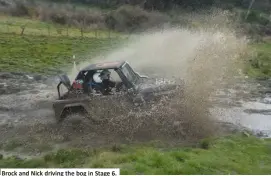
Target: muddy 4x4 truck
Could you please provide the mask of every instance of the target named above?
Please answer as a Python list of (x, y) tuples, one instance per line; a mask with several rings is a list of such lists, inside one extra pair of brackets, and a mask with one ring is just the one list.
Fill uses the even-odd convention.
[[(141, 75), (133, 70), (127, 62), (123, 61), (117, 61), (113, 62), (108, 62), (92, 64), (81, 70), (80, 70), (72, 84), (67, 75), (59, 75), (60, 81), (57, 87), (58, 94), (58, 98), (53, 105), (57, 122), (62, 122), (69, 114), (78, 113), (82, 114), (94, 122), (105, 122), (111, 113), (124, 113), (123, 111), (128, 112), (130, 108), (141, 107), (141, 108), (158, 100), (165, 96), (174, 96), (174, 92), (180, 86), (172, 82), (166, 81), (163, 79), (158, 80), (156, 79)], [(102, 81), (99, 75), (103, 70), (107, 70), (111, 72), (111, 78), (116, 82), (116, 86), (109, 93), (105, 94), (100, 88), (102, 87)], [(60, 89), (63, 84), (67, 90), (62, 95)]]

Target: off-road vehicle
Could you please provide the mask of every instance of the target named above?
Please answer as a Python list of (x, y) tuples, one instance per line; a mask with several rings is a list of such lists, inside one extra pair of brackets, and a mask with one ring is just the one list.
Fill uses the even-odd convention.
[[(59, 98), (54, 102), (53, 107), (56, 119), (60, 123), (68, 114), (75, 113), (82, 113), (91, 120), (98, 122), (105, 121), (108, 113), (122, 113), (120, 109), (128, 111), (129, 108), (139, 107), (143, 107), (156, 101), (165, 95), (168, 96), (173, 95), (175, 90), (179, 87), (177, 84), (163, 80), (153, 79), (146, 76), (143, 76), (133, 70), (126, 61), (116, 61), (112, 62), (108, 62), (92, 64), (83, 69), (81, 69), (72, 84), (67, 75), (59, 75), (60, 81), (57, 88)], [(99, 75), (105, 70), (109, 70), (111, 73), (111, 79), (115, 80), (116, 86), (106, 93), (102, 89), (102, 81)], [(66, 88), (67, 92), (61, 93), (60, 88), (63, 84)]]

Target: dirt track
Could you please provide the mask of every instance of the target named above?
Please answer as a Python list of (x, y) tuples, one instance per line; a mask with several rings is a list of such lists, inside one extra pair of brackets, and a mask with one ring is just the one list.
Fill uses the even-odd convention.
[[(265, 102), (260, 105), (265, 105), (264, 109), (257, 109), (257, 103), (259, 104), (260, 95), (257, 91), (254, 95), (250, 91), (245, 92), (248, 86), (238, 87), (238, 91), (234, 90), (222, 91), (213, 100), (215, 106), (212, 110), (212, 114), (224, 123), (216, 123), (216, 127), (209, 124), (203, 124), (203, 121), (199, 121), (195, 128), (189, 129), (185, 125), (191, 125), (191, 122), (182, 124), (178, 121), (169, 123), (170, 119), (160, 117), (159, 113), (152, 115), (135, 115), (114, 121), (110, 124), (102, 125), (96, 125), (92, 124), (86, 119), (79, 117), (72, 117), (66, 121), (61, 125), (56, 125), (54, 119), (54, 115), (52, 111), (52, 101), (57, 95), (54, 83), (55, 79), (38, 76), (28, 76), (9, 73), (1, 74), (0, 117), (1, 126), (0, 131), (0, 146), (5, 149), (9, 146), (12, 148), (18, 148), (14, 151), (21, 151), (33, 154), (51, 150), (65, 145), (79, 147), (97, 147), (132, 142), (144, 142), (154, 140), (159, 140), (165, 142), (170, 145), (181, 145), (193, 142), (199, 138), (198, 134), (205, 130), (203, 126), (214, 127), (222, 133), (236, 130), (239, 124), (254, 130), (261, 130), (270, 134), (271, 125), (270, 112), (270, 98), (266, 97)], [(247, 106), (241, 100), (249, 102), (253, 108), (247, 107), (244, 113), (244, 108), (240, 108), (241, 105)], [(265, 89), (265, 97), (268, 93), (268, 89)], [(247, 101), (259, 101), (254, 104)], [(156, 117), (161, 119), (155, 123)], [(263, 123), (258, 123), (260, 117)], [(141, 126), (134, 126), (140, 122)], [(143, 116), (147, 117), (143, 122)], [(234, 122), (235, 125), (229, 124)]]

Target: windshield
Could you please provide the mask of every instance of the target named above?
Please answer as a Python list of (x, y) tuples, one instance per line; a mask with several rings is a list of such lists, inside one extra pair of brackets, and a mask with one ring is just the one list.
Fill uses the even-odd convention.
[(131, 82), (135, 84), (137, 83), (138, 77), (138, 76), (132, 69), (128, 64), (126, 64), (122, 67), (122, 71), (124, 75), (125, 75), (129, 82)]

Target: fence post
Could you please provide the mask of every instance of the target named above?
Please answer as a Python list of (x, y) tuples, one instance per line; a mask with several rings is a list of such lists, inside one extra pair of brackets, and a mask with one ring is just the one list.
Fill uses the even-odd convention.
[(98, 31), (99, 30), (95, 29), (95, 38), (98, 38)]
[(67, 25), (66, 28), (66, 36), (69, 36), (69, 25)]
[(22, 25), (21, 28), (22, 29), (20, 35), (22, 36), (24, 33), (26, 25)]
[(109, 28), (108, 33), (108, 38), (111, 39), (111, 30)]
[(81, 36), (83, 39), (83, 27), (80, 28)]
[(50, 35), (50, 25), (47, 26), (48, 32), (49, 37)]

